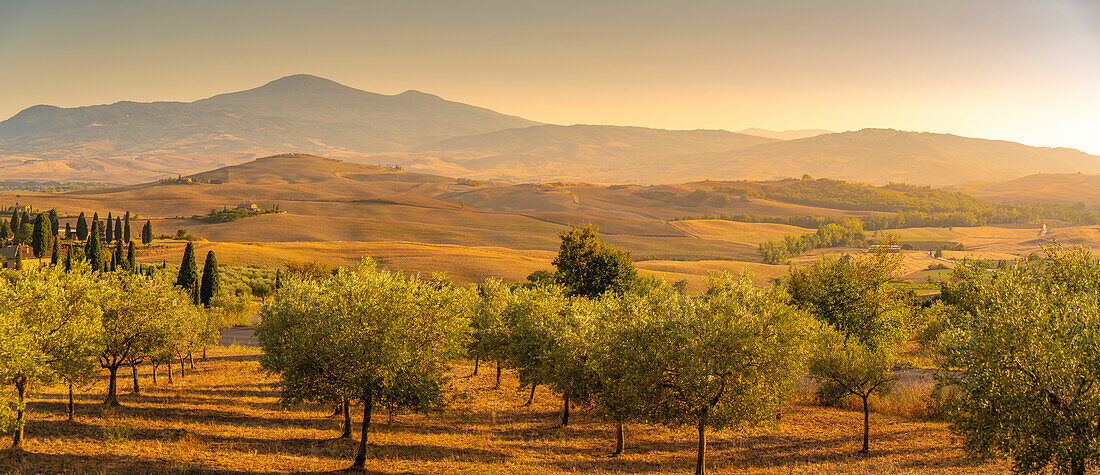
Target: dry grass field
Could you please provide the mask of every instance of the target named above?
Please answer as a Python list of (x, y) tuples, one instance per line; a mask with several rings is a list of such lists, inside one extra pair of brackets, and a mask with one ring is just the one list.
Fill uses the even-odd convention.
[[(279, 406), (276, 381), (258, 371), (258, 349), (236, 346), (211, 349), (208, 361), (196, 360), (197, 368), (168, 384), (163, 371), (153, 387), (147, 366), (141, 367), (141, 395), (129, 395), (130, 379), (122, 378), (123, 407), (107, 411), (100, 405), (103, 382), (77, 395), (77, 420), (66, 422), (64, 388), (51, 388), (30, 402), (25, 455), (0, 452), (0, 473), (177, 473), (330, 472), (348, 467), (357, 443), (339, 437), (341, 420), (329, 418), (331, 407), (314, 404)], [(627, 454), (610, 458), (614, 440), (612, 426), (578, 411), (568, 429), (555, 427), (561, 399), (540, 388), (531, 407), (522, 407), (526, 392), (517, 391), (515, 377), (506, 371), (501, 390), (492, 390), (492, 369), (483, 365), (480, 376), (467, 378), (472, 368), (467, 362), (452, 370), (455, 401), (443, 415), (388, 414), (377, 410), (371, 422), (368, 473), (513, 473), (542, 475), (564, 473), (684, 473), (694, 468), (694, 429), (631, 424), (627, 428)], [(859, 412), (816, 407), (796, 400), (788, 405), (778, 426), (711, 433), (708, 466), (714, 473), (1006, 473), (1006, 463), (974, 464), (967, 460), (943, 423), (873, 414), (871, 453), (859, 456)]]

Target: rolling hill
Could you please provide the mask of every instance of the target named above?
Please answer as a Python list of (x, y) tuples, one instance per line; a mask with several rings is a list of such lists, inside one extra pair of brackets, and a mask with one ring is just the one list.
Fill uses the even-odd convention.
[(282, 78), (250, 90), (220, 95), (193, 102), (127, 102), (65, 109), (46, 105), (33, 106), (0, 123), (0, 167), (7, 176), (30, 180), (54, 179), (130, 183), (177, 174), (187, 174), (242, 161), (252, 157), (288, 151), (308, 152), (339, 156), (407, 150), (411, 146), (444, 138), (537, 124), (532, 121), (450, 101), (415, 90), (387, 96), (354, 89), (326, 79), (307, 75), (296, 75)]
[(827, 134), (834, 132), (822, 129), (810, 129), (790, 130), (776, 131), (758, 128), (747, 128), (738, 132), (743, 134), (780, 140), (793, 140)]
[(1025, 200), (1071, 204), (1082, 203), (1088, 208), (1100, 211), (1100, 175), (1076, 174), (1036, 174), (1002, 182), (978, 182), (963, 185), (959, 188), (969, 194), (986, 199), (1000, 201), (1016, 201)]
[(541, 125), (523, 128), (510, 129), (471, 136), (455, 137), (416, 147), (412, 150), (422, 157), (421, 161), (408, 164), (411, 169), (438, 172), (456, 166), (462, 168), (464, 176), (521, 181), (557, 179), (614, 183), (633, 181), (617, 172), (625, 168), (660, 168), (668, 158), (681, 155), (737, 149), (775, 140), (719, 130), (666, 130), (635, 127), (592, 125)]
[(879, 184), (891, 182), (931, 185), (945, 185), (981, 180), (1004, 180), (1035, 173), (1100, 173), (1100, 158), (1073, 149), (1032, 147), (1013, 142), (970, 138), (947, 134), (907, 132), (890, 129), (864, 129), (857, 131), (819, 135), (802, 139), (774, 142), (723, 152), (701, 154), (673, 160), (675, 167), (670, 170), (630, 170), (634, 176), (653, 177), (671, 174), (685, 180), (738, 178), (754, 180), (809, 174), (813, 176)]

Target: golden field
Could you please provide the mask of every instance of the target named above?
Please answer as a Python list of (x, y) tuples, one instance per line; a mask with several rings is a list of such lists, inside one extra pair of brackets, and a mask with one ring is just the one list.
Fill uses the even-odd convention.
[[(34, 397), (29, 405), (26, 454), (0, 453), (0, 471), (7, 473), (164, 473), (330, 472), (348, 467), (357, 442), (339, 437), (342, 420), (330, 418), (332, 407), (310, 403), (283, 407), (278, 402), (277, 381), (259, 371), (257, 348), (234, 346), (211, 349), (207, 362), (196, 357), (197, 368), (169, 384), (162, 369), (155, 388), (147, 365), (140, 367), (140, 395), (129, 394), (130, 377), (120, 377), (123, 407), (107, 411), (101, 405), (103, 382), (78, 393), (76, 421), (66, 421), (64, 388), (52, 388)], [(428, 415), (375, 413), (371, 423), (369, 473), (523, 473), (544, 475), (562, 473), (683, 473), (693, 468), (695, 452), (694, 429), (633, 424), (627, 426), (627, 452), (620, 457), (609, 457), (614, 441), (613, 427), (578, 410), (568, 428), (556, 428), (560, 399), (540, 387), (531, 407), (522, 407), (527, 392), (518, 390), (514, 376), (505, 370), (501, 390), (493, 390), (492, 366), (483, 365), (478, 376), (468, 378), (473, 366), (467, 362), (451, 370), (454, 401), (444, 414)], [(1007, 463), (976, 464), (967, 460), (942, 423), (873, 414), (871, 454), (858, 456), (861, 413), (848, 410), (819, 408), (794, 398), (776, 426), (710, 433), (708, 466), (714, 473), (1007, 473)], [(353, 412), (354, 423), (361, 421), (361, 412)]]

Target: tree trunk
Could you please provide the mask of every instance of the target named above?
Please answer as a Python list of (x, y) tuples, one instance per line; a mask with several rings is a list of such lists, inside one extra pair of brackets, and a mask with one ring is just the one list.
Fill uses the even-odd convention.
[(862, 396), (864, 418), (863, 445), (860, 453), (869, 453), (869, 417), (868, 396)]
[(195, 368), (194, 363), (193, 353), (189, 351), (188, 356), (188, 357), (190, 368), (191, 369), (193, 370)]
[(706, 427), (708, 412), (709, 408), (704, 408), (701, 412), (698, 425), (698, 445), (695, 475), (705, 475), (706, 437)]
[(569, 418), (569, 405), (570, 399), (568, 394), (563, 394), (563, 410), (561, 420), (561, 427), (565, 427), (568, 426)]
[(373, 400), (372, 399), (372, 392), (370, 388), (366, 388), (364, 392), (362, 399), (364, 406), (364, 413), (361, 434), (361, 438), (358, 450), (352, 466), (350, 470), (362, 470), (365, 466), (367, 442), (368, 438), (368, 431), (371, 418)]
[(155, 362), (151, 362), (152, 370), (152, 382), (153, 386), (156, 386), (157, 382), (157, 371), (159, 364)]
[(352, 438), (351, 429), (351, 425), (350, 406), (348, 398), (344, 398), (342, 405), (341, 403), (344, 422), (344, 427), (343, 434), (339, 437), (343, 439), (345, 438), (349, 439)]
[(179, 358), (180, 362), (180, 374), (181, 378), (185, 377), (185, 369), (186, 357), (181, 355)]
[(172, 359), (170, 356), (167, 362), (168, 376), (168, 380), (169, 384), (173, 384), (173, 378)]
[(139, 385), (138, 378), (137, 364), (131, 365), (132, 369), (132, 376), (133, 382), (132, 393), (135, 395), (140, 395), (140, 389)]
[(108, 367), (110, 374), (109, 378), (108, 393), (104, 402), (104, 406), (113, 407), (121, 406), (117, 398), (117, 374), (119, 365), (116, 364)]
[(531, 389), (531, 391), (529, 399), (523, 406), (529, 406), (532, 404), (535, 391), (535, 390), (537, 386), (538, 385), (532, 384)]
[(23, 450), (24, 436), (24, 425), (25, 403), (24, 399), (25, 395), (25, 380), (20, 379), (15, 384), (17, 391), (18, 402), (17, 413), (13, 437), (12, 449), (19, 451)]
[(501, 375), (502, 371), (501, 364), (500, 360), (496, 360), (496, 381), (495, 385), (492, 389), (496, 390), (500, 388)]
[(623, 423), (620, 419), (618, 422), (617, 420), (616, 437), (616, 443), (615, 450), (613, 456), (621, 455), (624, 449), (624, 428)]
[(332, 418), (339, 417), (344, 411), (345, 403), (339, 403), (334, 406), (334, 412), (329, 416), (327, 417)]
[(202, 353), (202, 359), (203, 361), (207, 361), (207, 349), (204, 345)]
[(471, 375), (472, 376), (477, 376), (478, 374), (480, 359), (479, 355), (478, 355), (476, 356), (475, 357), (475, 366)]
[(70, 383), (68, 386), (68, 421), (73, 421), (75, 417), (75, 409), (73, 397), (73, 385)]

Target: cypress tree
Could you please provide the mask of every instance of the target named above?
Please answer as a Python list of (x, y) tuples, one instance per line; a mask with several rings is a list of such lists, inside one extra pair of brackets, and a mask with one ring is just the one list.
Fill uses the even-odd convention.
[(275, 277), (275, 289), (277, 290), (282, 288), (281, 275), (281, 270), (277, 269)]
[(17, 210), (13, 210), (11, 220), (11, 229), (17, 232), (20, 227), (20, 216)]
[(85, 255), (90, 264), (93, 271), (98, 270), (103, 270), (106, 259), (102, 251), (102, 247), (100, 239), (99, 224), (98, 220), (93, 220), (88, 239), (85, 246)]
[(73, 247), (71, 245), (67, 247), (64, 263), (64, 268), (65, 272), (70, 272), (72, 268), (74, 257)]
[(91, 228), (97, 229), (101, 233), (100, 237), (102, 240), (102, 234), (104, 231), (102, 224), (98, 216), (98, 212), (94, 212), (92, 220)]
[(8, 223), (7, 220), (0, 218), (0, 245), (6, 244), (7, 241), (13, 238), (12, 229)]
[(59, 239), (55, 236), (53, 239), (53, 244), (51, 252), (51, 260), (50, 262), (51, 266), (58, 266), (60, 257), (59, 254)]
[(27, 211), (24, 211), (21, 216), (20, 225), (22, 228), (24, 224), (34, 224), (31, 220), (30, 216)]
[(68, 238), (72, 233), (72, 229), (70, 223), (66, 223), (65, 234), (64, 238)]
[(114, 225), (114, 233), (113, 235), (115, 240), (122, 242), (122, 221), (120, 217), (116, 217)]
[(117, 272), (117, 264), (115, 259), (115, 255), (112, 251), (107, 254), (109, 256), (108, 261), (110, 262), (106, 262), (104, 266), (105, 271), (108, 270), (112, 272)]
[(123, 259), (123, 255), (122, 242), (117, 240), (114, 252), (112, 258), (113, 262), (112, 267), (112, 271), (116, 271), (120, 269), (125, 270), (125, 262)]
[(48, 214), (51, 224), (51, 233), (53, 236), (57, 236), (59, 232), (59, 220), (58, 215), (56, 209), (51, 209)]
[(18, 247), (16, 248), (15, 259), (15, 270), (22, 270), (23, 268), (21, 250), (22, 249)]
[(127, 258), (127, 266), (128, 270), (133, 271), (137, 268), (136, 262), (136, 258), (135, 245), (133, 241), (128, 241)]
[(84, 213), (82, 211), (79, 215), (77, 222), (76, 229), (77, 236), (79, 240), (83, 241), (87, 239), (89, 232), (88, 228), (88, 224)]
[(106, 222), (105, 235), (105, 241), (108, 245), (114, 240), (113, 227), (113, 221), (111, 212), (109, 212), (107, 218)]
[(123, 240), (128, 243), (131, 242), (130, 211), (126, 211), (124, 216), (123, 235)]
[(32, 252), (35, 257), (40, 259), (45, 255), (48, 250), (50, 245), (49, 240), (51, 238), (50, 229), (50, 222), (48, 216), (44, 213), (39, 213), (36, 217), (32, 234)]
[(208, 251), (204, 265), (200, 293), (200, 302), (207, 308), (209, 308), (213, 297), (217, 295), (220, 289), (220, 282), (216, 259), (214, 251)]
[(143, 227), (142, 232), (141, 239), (143, 244), (147, 245), (151, 243), (153, 239), (153, 234), (151, 226), (151, 221), (147, 220), (147, 221)]
[(195, 303), (199, 303), (199, 291), (198, 293), (199, 278), (194, 253), (194, 247), (192, 242), (187, 242), (178, 275), (177, 280), (175, 285), (180, 287), (187, 291), (192, 297)]

